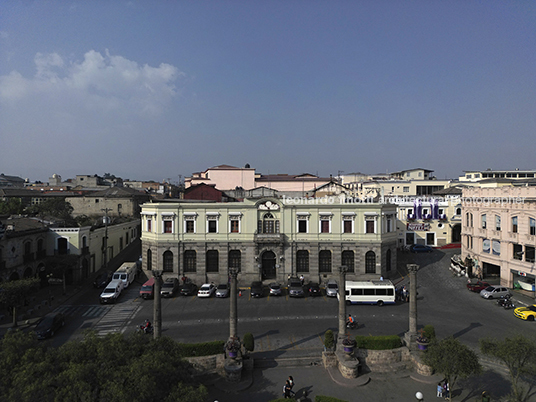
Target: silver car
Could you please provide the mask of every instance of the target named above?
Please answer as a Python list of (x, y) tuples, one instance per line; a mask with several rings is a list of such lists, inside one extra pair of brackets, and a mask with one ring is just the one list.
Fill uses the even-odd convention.
[(219, 298), (225, 298), (229, 296), (229, 285), (227, 284), (219, 284), (216, 289), (215, 296)]
[(490, 286), (480, 291), (480, 296), (487, 299), (499, 298), (507, 295), (511, 295), (509, 291), (506, 287), (494, 286)]
[(278, 296), (282, 294), (281, 285), (278, 283), (274, 282), (269, 285), (270, 292), (270, 295)]
[(326, 289), (326, 296), (331, 297), (337, 297), (338, 291), (338, 285), (336, 281), (332, 279), (331, 279), (327, 282), (326, 286), (325, 291)]

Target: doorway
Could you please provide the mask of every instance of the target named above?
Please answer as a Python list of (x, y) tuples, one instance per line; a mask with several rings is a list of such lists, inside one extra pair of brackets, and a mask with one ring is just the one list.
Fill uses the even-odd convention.
[(262, 255), (262, 279), (276, 279), (276, 257), (274, 252), (270, 251), (265, 251)]

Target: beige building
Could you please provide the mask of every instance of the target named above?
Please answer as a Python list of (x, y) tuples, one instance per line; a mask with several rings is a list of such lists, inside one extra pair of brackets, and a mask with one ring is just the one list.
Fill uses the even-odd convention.
[(104, 216), (108, 213), (108, 216), (128, 216), (139, 217), (140, 207), (141, 204), (151, 199), (150, 195), (134, 189), (126, 187), (111, 187), (103, 190), (90, 193), (86, 195), (66, 197), (66, 201), (70, 203), (73, 208), (72, 216), (75, 217), (83, 215), (90, 216)]
[(189, 277), (199, 284), (205, 282), (227, 282), (229, 267), (240, 268), (240, 284), (248, 284), (254, 280), (285, 282), (289, 276), (304, 275), (307, 280), (324, 281), (329, 277), (337, 276), (339, 267), (348, 266), (350, 279), (377, 279), (382, 275), (388, 277), (396, 273), (396, 205), (375, 203), (343, 202), (339, 197), (310, 199), (304, 198), (265, 198), (247, 199), (242, 202), (227, 203), (209, 202), (155, 202), (142, 205), (142, 249), (144, 270), (162, 270), (166, 275)]
[(483, 277), (499, 277), (502, 285), (512, 288), (520, 288), (529, 292), (534, 296), (534, 286), (536, 275), (535, 257), (536, 237), (536, 186), (509, 186), (497, 188), (467, 188), (463, 190), (462, 257), (463, 261), (467, 258), (473, 261), (472, 275)]

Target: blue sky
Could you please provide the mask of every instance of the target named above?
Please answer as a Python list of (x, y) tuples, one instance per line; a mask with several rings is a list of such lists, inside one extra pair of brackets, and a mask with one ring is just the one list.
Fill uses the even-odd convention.
[(438, 178), (456, 177), (468, 169), (536, 169), (536, 3), (532, 1), (202, 1), (6, 1), (0, 2), (0, 172), (45, 181), (55, 172), (65, 179), (80, 174), (102, 174), (108, 172), (130, 180), (175, 180), (218, 164), (242, 166), (248, 163), (262, 173), (317, 173), (325, 177), (338, 171), (376, 173), (420, 167), (434, 170)]

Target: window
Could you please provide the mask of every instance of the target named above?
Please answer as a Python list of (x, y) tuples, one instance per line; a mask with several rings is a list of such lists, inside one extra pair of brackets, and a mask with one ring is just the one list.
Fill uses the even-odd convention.
[(392, 261), (391, 250), (387, 250), (386, 255), (386, 270), (387, 272), (391, 271), (392, 265)]
[(354, 272), (355, 268), (354, 261), (354, 252), (351, 250), (345, 250), (342, 252), (341, 259), (342, 265), (347, 267), (349, 273), (350, 272)]
[(481, 217), (481, 225), (482, 229), (486, 229), (487, 224), (486, 220), (487, 220), (486, 214), (483, 214)]
[(386, 218), (386, 232), (388, 233), (393, 231), (394, 230), (393, 223), (393, 215), (387, 215)]
[(376, 217), (374, 216), (366, 216), (365, 219), (365, 233), (376, 233)]
[(147, 270), (150, 271), (152, 270), (152, 252), (149, 248), (147, 251), (147, 255), (146, 256), (147, 260), (146, 267), (147, 265)]
[(193, 220), (186, 220), (185, 223), (185, 232), (188, 233), (195, 233), (195, 221)]
[(240, 231), (240, 221), (237, 219), (231, 219), (230, 222), (230, 232), (233, 233), (239, 233)]
[(323, 233), (330, 233), (330, 220), (325, 218), (322, 218), (320, 221), (320, 232)]
[(169, 250), (168, 250), (164, 252), (163, 257), (163, 271), (166, 272), (173, 272), (173, 253)]
[(376, 273), (376, 256), (374, 252), (372, 251), (368, 251), (365, 255), (365, 273)]
[(195, 273), (196, 271), (196, 251), (194, 250), (185, 250), (183, 257), (184, 267), (184, 273)]
[(523, 249), (522, 245), (518, 244), (513, 244), (513, 258), (516, 260), (522, 260), (523, 256)]
[(217, 220), (213, 219), (211, 219), (207, 221), (207, 233), (217, 233)]
[(518, 231), (518, 220), (517, 216), (513, 217), (512, 218), (512, 231), (513, 233), (517, 233)]
[(499, 231), (501, 230), (501, 219), (500, 215), (496, 215), (495, 218), (496, 223), (495, 227), (496, 225), (496, 230)]
[(535, 247), (533, 246), (527, 246), (526, 244), (525, 249), (525, 261), (528, 262), (534, 263), (535, 261)]
[(147, 232), (151, 232), (152, 230), (152, 221), (151, 219), (147, 219)]
[(403, 192), (405, 193), (409, 193), (410, 189), (409, 186), (404, 186), (403, 188)]
[(309, 252), (306, 250), (298, 250), (297, 253), (296, 257), (297, 263), (297, 272), (302, 272), (306, 273), (309, 272)]
[(217, 273), (219, 269), (219, 252), (216, 250), (208, 250), (206, 253), (206, 272), (209, 273)]
[(331, 267), (331, 251), (327, 250), (321, 250), (319, 254), (319, 272), (323, 273), (327, 273), (331, 272), (332, 268)]
[(275, 220), (274, 216), (270, 213), (266, 213), (263, 218), (263, 220), (259, 222), (258, 232), (268, 234), (279, 233), (279, 220)]
[(171, 220), (165, 220), (164, 222), (163, 220), (164, 228), (164, 233), (172, 233), (173, 223), (173, 221)]
[(533, 236), (536, 235), (536, 219), (532, 218), (529, 218), (529, 234)]
[(307, 233), (307, 220), (303, 219), (299, 219), (298, 222), (298, 233)]
[(457, 215), (461, 215), (461, 213), (462, 209), (459, 207), (457, 207), (456, 210), (455, 214)]
[(343, 229), (344, 233), (353, 233), (353, 221), (351, 220), (345, 219), (343, 222)]
[(240, 272), (241, 268), (241, 254), (240, 250), (230, 250), (228, 255), (229, 261), (229, 268), (233, 268)]

